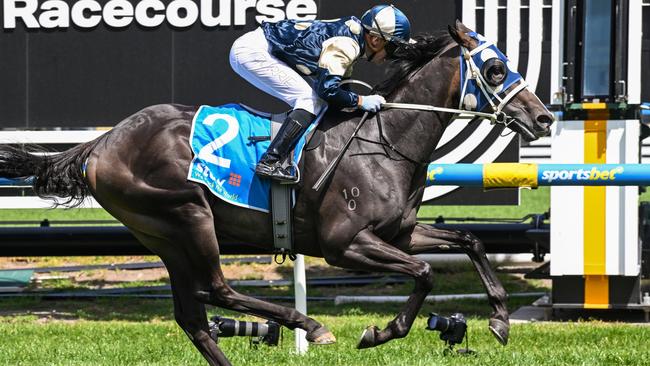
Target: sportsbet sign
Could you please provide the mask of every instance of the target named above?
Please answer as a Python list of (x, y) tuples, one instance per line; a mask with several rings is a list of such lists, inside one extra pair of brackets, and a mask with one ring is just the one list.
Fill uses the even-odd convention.
[(546, 170), (542, 172), (541, 179), (550, 183), (558, 181), (600, 181), (615, 180), (617, 175), (624, 172), (625, 168), (622, 166), (616, 166), (618, 167), (603, 169), (595, 166), (590, 169), (573, 169), (551, 170)]
[(3, 0), (3, 29), (14, 29), (22, 24), (29, 29), (55, 29), (68, 28), (73, 26), (81, 28), (94, 28), (102, 23), (113, 28), (125, 28), (134, 24), (147, 28), (157, 27), (166, 22), (172, 27), (185, 28), (198, 23), (206, 27), (239, 26), (246, 25), (246, 11), (254, 11), (258, 14), (254, 17), (258, 23), (265, 21), (274, 22), (288, 18), (303, 20), (312, 20), (316, 18), (317, 6), (315, 0), (175, 0), (163, 2), (159, 0), (143, 0), (139, 1), (113, 0), (100, 2), (93, 0), (81, 0), (71, 3), (60, 0)]

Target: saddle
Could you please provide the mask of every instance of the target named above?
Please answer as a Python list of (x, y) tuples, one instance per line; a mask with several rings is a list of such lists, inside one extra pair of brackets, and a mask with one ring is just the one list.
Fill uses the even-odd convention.
[[(241, 104), (229, 104), (217, 107), (200, 106), (193, 119), (190, 143), (194, 156), (189, 169), (187, 179), (204, 185), (220, 199), (237, 206), (269, 213), (272, 221), (275, 251), (284, 257), (293, 252), (292, 224), (293, 186), (281, 184), (255, 176), (255, 166), (279, 130), (282, 123), (286, 119), (287, 113), (275, 114), (261, 112)], [(300, 139), (290, 157), (285, 164), (299, 166), (302, 153), (325, 112), (323, 110)]]

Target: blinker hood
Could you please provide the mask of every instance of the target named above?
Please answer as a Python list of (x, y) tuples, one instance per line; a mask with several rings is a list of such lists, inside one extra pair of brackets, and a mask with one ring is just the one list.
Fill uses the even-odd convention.
[[(483, 111), (490, 103), (477, 82), (477, 78), (480, 78), (484, 88), (494, 104), (498, 105), (499, 103), (495, 96), (510, 88), (514, 84), (523, 79), (504, 54), (492, 43), (483, 36), (475, 32), (471, 32), (466, 34), (477, 41), (478, 45), (474, 50), (469, 51), (470, 60), (466, 60), (464, 54), (467, 50), (461, 46), (460, 60), (461, 90), (461, 94), (460, 108), (470, 110), (479, 111)], [(497, 58), (505, 63), (507, 67), (507, 74), (503, 83), (493, 88), (481, 75), (480, 71), (485, 63), (492, 58)], [(473, 73), (468, 66), (468, 62), (472, 62), (476, 67), (474, 69), (480, 72)]]

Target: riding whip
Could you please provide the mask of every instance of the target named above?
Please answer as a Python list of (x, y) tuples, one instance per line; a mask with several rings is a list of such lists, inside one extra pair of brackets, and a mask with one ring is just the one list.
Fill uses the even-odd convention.
[(322, 174), (312, 188), (317, 191), (319, 191), (332, 173), (333, 173), (341, 159), (347, 150), (352, 141), (356, 136), (358, 132), (369, 116), (369, 112), (365, 112), (360, 121), (356, 127), (353, 133), (338, 153), (335, 159), (330, 163)]

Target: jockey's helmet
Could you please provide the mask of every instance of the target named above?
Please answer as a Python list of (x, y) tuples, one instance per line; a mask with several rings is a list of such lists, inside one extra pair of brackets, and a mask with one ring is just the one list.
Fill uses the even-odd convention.
[(369, 33), (380, 37), (388, 42), (403, 43), (408, 43), (410, 39), (410, 22), (404, 13), (392, 5), (377, 5), (369, 10), (362, 16), (361, 21), (362, 25)]

